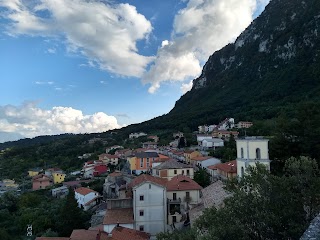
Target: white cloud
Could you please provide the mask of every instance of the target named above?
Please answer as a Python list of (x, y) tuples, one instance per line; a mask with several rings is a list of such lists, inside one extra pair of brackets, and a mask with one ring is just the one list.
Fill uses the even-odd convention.
[[(204, 63), (213, 52), (220, 49), (227, 44), (235, 40), (238, 35), (251, 23), (254, 14), (258, 7), (265, 6), (270, 0), (189, 0), (186, 7), (180, 10), (175, 17), (171, 41), (167, 40), (163, 41), (161, 46), (158, 50), (157, 56), (150, 68), (148, 72), (143, 75), (142, 82), (152, 84), (148, 91), (152, 93), (160, 87), (160, 83), (166, 81), (185, 81), (198, 76), (201, 72), (201, 68)], [(183, 90), (189, 85), (184, 83)]]
[(180, 88), (183, 94), (184, 94), (192, 89), (193, 83), (192, 79), (189, 83), (183, 83), (181, 87)]
[(13, 36), (24, 35), (51, 37), (55, 38), (59, 37), (66, 42), (68, 51), (76, 52), (88, 58), (88, 65), (91, 66), (93, 62), (97, 63), (100, 68), (120, 75), (140, 77), (143, 73), (147, 65), (152, 61), (153, 57), (144, 56), (139, 54), (136, 44), (138, 40), (147, 40), (148, 36), (152, 30), (151, 23), (141, 14), (139, 14), (134, 6), (127, 4), (112, 4), (107, 2), (87, 0), (37, 0), (33, 1), (25, 0), (1, 0), (0, 5), (8, 10), (2, 13), (10, 22), (6, 30), (8, 34)]
[(101, 132), (116, 128), (123, 127), (118, 124), (116, 117), (108, 115), (102, 112), (98, 112), (91, 115), (85, 115), (79, 110), (68, 107), (57, 106), (49, 110), (44, 110), (38, 107), (36, 102), (27, 102), (19, 106), (10, 105), (0, 106), (0, 132), (6, 132), (17, 133), (27, 137), (32, 137), (40, 135), (49, 135), (65, 133), (86, 133)]
[(56, 49), (54, 48), (51, 48), (47, 49), (47, 52), (51, 54), (55, 54), (56, 53)]
[(34, 82), (35, 84), (40, 85), (52, 85), (55, 83), (52, 81), (47, 81), (49, 82), (41, 81), (38, 81)]

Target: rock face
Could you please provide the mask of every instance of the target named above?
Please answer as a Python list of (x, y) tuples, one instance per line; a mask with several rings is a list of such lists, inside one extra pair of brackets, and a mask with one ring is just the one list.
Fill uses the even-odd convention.
[(263, 13), (239, 36), (235, 42), (214, 53), (205, 64), (201, 75), (193, 81), (193, 88), (176, 102), (175, 106), (169, 114), (172, 118), (175, 115), (183, 116), (187, 119), (191, 116), (195, 119), (205, 116), (214, 116), (220, 119), (230, 115), (247, 119), (272, 118), (281, 111), (294, 109), (297, 103), (305, 100), (312, 101), (319, 101), (320, 85), (320, 0), (272, 0)]

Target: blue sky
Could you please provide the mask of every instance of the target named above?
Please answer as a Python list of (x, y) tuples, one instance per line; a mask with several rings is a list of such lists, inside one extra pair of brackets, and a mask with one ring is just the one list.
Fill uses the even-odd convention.
[[(236, 38), (264, 8), (269, 0), (150, 0), (112, 1), (78, 0), (1, 0), (0, 5), (0, 78), (1, 82), (0, 107), (0, 141), (10, 140), (7, 133), (27, 137), (48, 134), (91, 132), (99, 132), (133, 123), (141, 122), (169, 112), (181, 95), (192, 87), (191, 81), (201, 73), (202, 66), (211, 54)], [(1, 132), (6, 132), (5, 138), (1, 140)]]

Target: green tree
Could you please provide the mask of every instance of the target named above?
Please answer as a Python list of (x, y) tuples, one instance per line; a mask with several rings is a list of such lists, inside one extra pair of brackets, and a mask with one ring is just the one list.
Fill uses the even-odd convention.
[(90, 217), (86, 212), (79, 208), (74, 196), (74, 191), (69, 191), (69, 193), (63, 205), (60, 210), (59, 215), (58, 228), (57, 230), (59, 234), (59, 236), (62, 236), (69, 237), (73, 229), (80, 229), (88, 227), (88, 221)]
[(203, 187), (207, 187), (211, 183), (210, 179), (210, 175), (209, 174), (205, 169), (199, 168), (199, 170), (195, 171), (194, 174), (194, 181), (196, 181), (199, 185)]

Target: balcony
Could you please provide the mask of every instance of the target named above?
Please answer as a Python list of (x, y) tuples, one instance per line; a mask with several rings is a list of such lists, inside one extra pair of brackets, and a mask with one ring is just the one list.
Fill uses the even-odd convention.
[(174, 199), (170, 199), (168, 198), (167, 200), (169, 204), (180, 204), (181, 202), (181, 198)]

